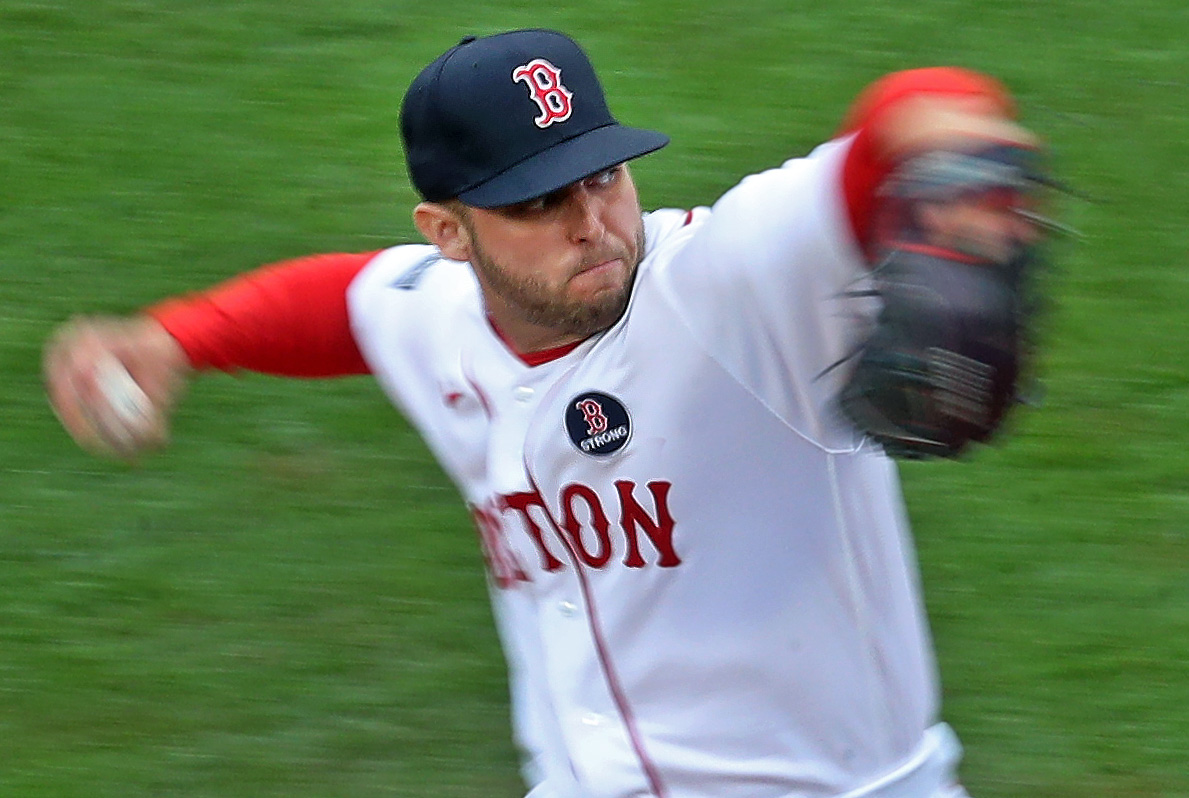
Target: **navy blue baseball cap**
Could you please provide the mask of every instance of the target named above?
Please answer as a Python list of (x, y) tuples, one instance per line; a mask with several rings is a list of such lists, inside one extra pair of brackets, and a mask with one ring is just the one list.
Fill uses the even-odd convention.
[(482, 38), (468, 37), (436, 59), (414, 79), (402, 102), (401, 128), (409, 171), (414, 186), (425, 200), (440, 201), (456, 198), (471, 206), (487, 208), (509, 205), (545, 195), (586, 177), (666, 146), (669, 137), (657, 132), (623, 126), (609, 112), (601, 85), (587, 56), (569, 36), (549, 30), (518, 30)]

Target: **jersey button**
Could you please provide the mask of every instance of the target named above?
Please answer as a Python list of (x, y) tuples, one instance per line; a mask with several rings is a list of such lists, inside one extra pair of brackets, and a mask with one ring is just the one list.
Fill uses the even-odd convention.
[(567, 600), (559, 602), (559, 612), (566, 617), (572, 617), (577, 612), (577, 605)]
[(583, 725), (590, 727), (599, 727), (606, 723), (606, 717), (600, 714), (591, 712), (582, 715), (580, 720)]
[(533, 388), (526, 386), (518, 386), (513, 389), (513, 398), (518, 402), (524, 403), (532, 399), (535, 392)]

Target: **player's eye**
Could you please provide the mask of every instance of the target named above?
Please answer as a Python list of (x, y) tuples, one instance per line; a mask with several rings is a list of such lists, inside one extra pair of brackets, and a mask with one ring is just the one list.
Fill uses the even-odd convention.
[(583, 179), (577, 184), (571, 185), (545, 195), (501, 208), (500, 212), (511, 218), (524, 219), (543, 216), (562, 206), (574, 190), (574, 186), (579, 184), (589, 190), (597, 190), (606, 188), (616, 183), (625, 170), (622, 163)]
[(608, 186), (616, 182), (623, 170), (623, 165), (619, 164), (589, 177), (585, 181), (589, 188), (599, 188)]
[(554, 207), (558, 205), (564, 196), (564, 191), (558, 191), (509, 206), (501, 209), (506, 215), (517, 218), (525, 218), (544, 214)]

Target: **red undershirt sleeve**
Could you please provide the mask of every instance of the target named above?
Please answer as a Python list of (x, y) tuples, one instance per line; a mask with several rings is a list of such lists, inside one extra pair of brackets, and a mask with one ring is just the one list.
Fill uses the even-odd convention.
[(313, 256), (266, 266), (244, 274), (204, 292), (170, 299), (147, 308), (145, 312), (159, 322), (181, 345), (195, 369), (234, 372), (240, 369), (283, 376), (311, 378), (366, 374), (370, 371), (360, 352), (350, 329), (346, 292), (352, 280), (378, 252), (355, 254), (333, 254)]
[(924, 94), (957, 96), (987, 96), (996, 101), (1010, 117), (1015, 115), (1014, 103), (1006, 89), (994, 79), (980, 73), (955, 67), (934, 67), (896, 72), (879, 79), (864, 90), (852, 105), (837, 134), (841, 136), (856, 134), (844, 164), (843, 181), (848, 215), (857, 240), (865, 249), (869, 243), (869, 231), (878, 187), (894, 167), (895, 163), (879, 155), (875, 143), (875, 134), (880, 120), (888, 110), (906, 99)]

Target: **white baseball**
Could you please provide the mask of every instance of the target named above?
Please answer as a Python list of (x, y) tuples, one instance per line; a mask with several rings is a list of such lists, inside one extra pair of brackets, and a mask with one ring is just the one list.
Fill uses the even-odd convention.
[(151, 431), (155, 420), (155, 408), (151, 399), (122, 364), (114, 357), (108, 356), (99, 361), (95, 368), (96, 382), (106, 407), (98, 407), (94, 419), (101, 435), (110, 446), (122, 454), (136, 450), (139, 441), (143, 441)]

